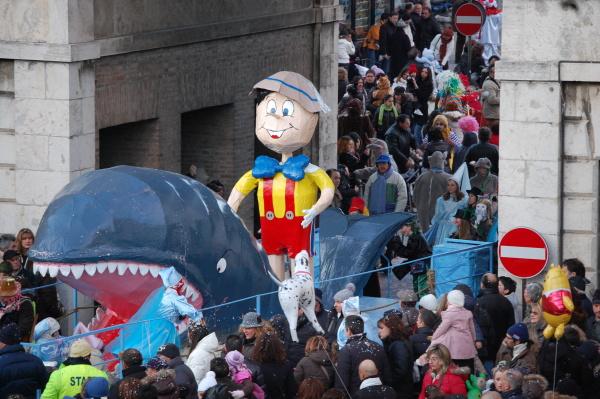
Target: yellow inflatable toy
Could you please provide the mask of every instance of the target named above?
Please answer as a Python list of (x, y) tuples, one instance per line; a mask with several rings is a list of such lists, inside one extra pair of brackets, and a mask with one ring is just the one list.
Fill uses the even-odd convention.
[(566, 270), (564, 270), (559, 266), (551, 265), (545, 277), (541, 302), (542, 304), (543, 316), (547, 323), (547, 327), (544, 329), (543, 334), (546, 339), (553, 337), (558, 340), (563, 336), (565, 325), (570, 321), (572, 312), (574, 308), (570, 286)]

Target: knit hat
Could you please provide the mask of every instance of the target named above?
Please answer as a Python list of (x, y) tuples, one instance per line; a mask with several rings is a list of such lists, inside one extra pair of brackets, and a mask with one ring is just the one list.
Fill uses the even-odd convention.
[(60, 330), (60, 325), (57, 320), (51, 317), (47, 317), (38, 323), (37, 324), (34, 329), (34, 340), (36, 341), (42, 338), (50, 339), (54, 333)]
[(529, 335), (527, 327), (524, 323), (517, 323), (508, 328), (506, 335), (511, 338), (514, 340), (517, 340), (523, 342), (528, 341), (529, 339)]
[(86, 380), (83, 392), (82, 397), (86, 399), (99, 399), (108, 397), (109, 388), (109, 384), (106, 378), (100, 377), (93, 377)]
[(245, 358), (243, 354), (236, 350), (235, 351), (231, 351), (226, 354), (225, 359), (230, 369), (239, 370), (246, 367), (245, 366)]
[(10, 276), (12, 273), (13, 272), (11, 264), (6, 261), (4, 261), (0, 263), (0, 273), (1, 273), (7, 276)]
[(14, 322), (6, 325), (0, 329), (0, 341), (6, 345), (15, 345), (20, 342), (20, 338), (18, 326)]
[(375, 163), (378, 164), (382, 163), (386, 163), (391, 164), (390, 156), (386, 154), (382, 154), (377, 158)]
[(263, 323), (260, 315), (255, 312), (249, 312), (245, 314), (244, 314), (242, 322), (240, 327), (243, 328), (257, 328), (263, 326)]
[(423, 296), (416, 305), (417, 310), (418, 309), (422, 307), (435, 313), (437, 309), (438, 304), (437, 299), (434, 294), (428, 294), (424, 296)]
[(479, 158), (475, 165), (475, 169), (480, 168), (492, 169), (491, 168), (491, 162), (488, 158), (484, 157), (485, 158)]
[(69, 350), (69, 357), (74, 358), (83, 358), (91, 355), (91, 351), (92, 349), (88, 342), (84, 339), (80, 339), (75, 341), (74, 341)]
[(432, 155), (428, 157), (429, 165), (430, 163), (430, 168), (433, 168), (442, 169), (444, 164), (445, 157), (443, 153), (439, 151), (435, 151)]
[(168, 343), (159, 347), (157, 354), (162, 355), (170, 359), (174, 359), (180, 356), (180, 352), (178, 347), (174, 344), (172, 343)]
[(352, 283), (348, 283), (345, 287), (345, 288), (339, 291), (335, 294), (333, 298), (335, 302), (343, 302), (353, 296), (356, 289), (355, 285)]
[(464, 307), (465, 297), (462, 291), (456, 290), (451, 290), (447, 295), (447, 299), (449, 304), (460, 307)]
[(148, 360), (146, 367), (157, 371), (164, 369), (166, 369), (169, 367), (167, 363), (162, 359), (156, 356)]
[(12, 259), (20, 255), (17, 251), (10, 249), (6, 251), (5, 251), (3, 255), (3, 261), (7, 261)]
[(543, 287), (540, 283), (536, 282), (533, 282), (526, 285), (525, 289), (527, 292), (532, 302), (537, 303), (539, 302), (542, 296), (543, 288)]

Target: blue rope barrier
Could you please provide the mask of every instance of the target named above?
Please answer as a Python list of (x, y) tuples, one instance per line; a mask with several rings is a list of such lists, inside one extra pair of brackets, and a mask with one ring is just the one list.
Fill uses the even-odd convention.
[[(460, 249), (438, 254), (433, 254), (429, 256), (420, 258), (405, 262), (393, 264), (386, 258), (389, 266), (373, 270), (351, 274), (346, 276), (331, 278), (326, 280), (322, 280), (321, 283), (342, 280), (354, 277), (362, 276), (383, 271), (387, 271), (397, 267), (407, 266), (413, 263), (429, 259), (451, 255), (464, 252), (476, 251), (488, 247), (492, 248), (497, 242), (489, 242), (473, 247)], [(60, 338), (63, 342), (67, 342), (83, 338), (89, 336), (125, 328), (132, 325), (154, 321), (168, 319), (166, 318), (154, 318), (152, 319), (142, 320), (124, 323), (91, 331), (73, 336)], [(246, 301), (260, 301), (260, 297), (276, 294), (279, 291), (271, 291), (273, 292), (262, 293), (247, 297), (199, 309), (201, 311), (211, 310)], [(460, 280), (471, 277), (475, 277), (483, 275), (483, 273), (467, 276), (438, 283), (441, 284)], [(27, 348), (31, 348), (39, 346), (47, 345), (48, 343), (37, 344), (31, 343), (22, 343), (23, 347)], [(37, 287), (38, 289), (44, 287)]]
[(34, 292), (41, 289), (59, 285), (59, 284), (63, 284), (65, 283), (61, 281), (57, 281), (56, 283), (49, 284), (41, 286), (24, 289), (21, 290), (21, 293), (25, 293)]

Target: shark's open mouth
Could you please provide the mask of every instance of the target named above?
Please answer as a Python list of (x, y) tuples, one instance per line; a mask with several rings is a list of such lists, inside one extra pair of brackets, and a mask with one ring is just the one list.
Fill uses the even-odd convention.
[[(34, 262), (34, 273), (38, 272), (43, 276), (48, 275), (52, 277), (56, 277), (120, 315), (127, 319), (134, 314), (154, 290), (162, 286), (162, 280), (159, 275), (160, 270), (167, 267), (159, 265), (115, 260), (113, 261), (102, 261), (95, 263), (84, 263), (74, 264), (47, 262)], [(198, 309), (203, 306), (203, 298), (201, 293), (184, 277), (183, 295), (187, 298), (188, 302)]]

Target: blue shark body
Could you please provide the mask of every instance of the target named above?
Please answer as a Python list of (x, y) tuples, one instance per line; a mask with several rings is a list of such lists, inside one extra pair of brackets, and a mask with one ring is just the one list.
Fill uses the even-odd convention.
[[(268, 260), (257, 241), (250, 235), (237, 215), (233, 213), (224, 200), (197, 181), (172, 172), (128, 166), (117, 167), (89, 172), (70, 183), (55, 197), (43, 216), (34, 245), (30, 251), (35, 270), (58, 278), (126, 318), (131, 317), (152, 291), (162, 285), (158, 273), (162, 268), (173, 266), (183, 276), (185, 283), (184, 294), (195, 307), (203, 308), (266, 292), (275, 291), (276, 287), (268, 276)], [(244, 312), (255, 307), (254, 301), (246, 301), (204, 314), (218, 323), (225, 314), (230, 326)], [(277, 300), (264, 298), (265, 309)]]

